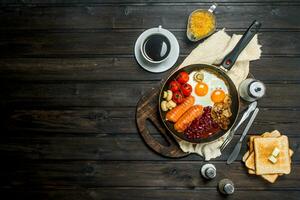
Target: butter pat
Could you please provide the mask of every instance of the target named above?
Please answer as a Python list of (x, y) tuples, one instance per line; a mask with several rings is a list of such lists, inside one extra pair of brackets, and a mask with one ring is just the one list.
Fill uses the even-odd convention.
[(279, 155), (280, 151), (277, 147), (275, 147), (272, 153), (273, 156), (276, 157)]
[(277, 159), (272, 155), (268, 157), (268, 160), (272, 162), (274, 165), (277, 161)]

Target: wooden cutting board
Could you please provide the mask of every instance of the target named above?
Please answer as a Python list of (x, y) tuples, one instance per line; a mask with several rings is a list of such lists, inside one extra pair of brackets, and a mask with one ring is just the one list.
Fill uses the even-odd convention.
[[(163, 156), (177, 158), (189, 155), (187, 153), (183, 152), (180, 148), (177, 142), (164, 126), (160, 118), (158, 110), (158, 97), (160, 88), (153, 88), (143, 95), (139, 101), (137, 105), (136, 117), (137, 125), (140, 134), (144, 140), (147, 145), (156, 152)], [(149, 120), (157, 129), (169, 145), (164, 145), (154, 137), (151, 134), (148, 126), (147, 125), (147, 120)]]

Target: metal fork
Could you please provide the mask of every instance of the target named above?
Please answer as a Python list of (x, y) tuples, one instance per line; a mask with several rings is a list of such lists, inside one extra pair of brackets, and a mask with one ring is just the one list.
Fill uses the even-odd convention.
[(220, 147), (220, 150), (223, 151), (233, 138), (234, 135), (237, 130), (242, 123), (248, 118), (250, 114), (257, 106), (257, 102), (255, 101), (249, 105), (247, 109), (244, 113), (241, 119), (237, 125), (231, 130), (230, 130), (229, 134), (226, 138), (225, 140)]

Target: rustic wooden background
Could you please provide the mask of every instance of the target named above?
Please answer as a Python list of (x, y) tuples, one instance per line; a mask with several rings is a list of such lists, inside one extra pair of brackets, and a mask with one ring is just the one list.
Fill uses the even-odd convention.
[[(151, 74), (138, 67), (133, 55), (134, 42), (140, 33), (148, 28), (161, 25), (174, 33), (179, 41), (181, 53), (178, 63), (197, 45), (187, 41), (185, 34), (186, 21), (190, 12), (198, 8), (208, 8), (213, 2), (196, 0), (101, 0), (1, 0), (0, 7), (0, 82), (1, 133), (0, 146), (1, 165), (0, 180), (1, 199), (114, 199), (123, 200), (146, 199), (174, 200), (201, 199), (223, 199), (216, 189), (217, 182), (224, 177), (230, 177), (236, 185), (236, 193), (228, 199), (250, 199), (254, 198), (275, 199), (300, 199), (300, 166), (299, 157), (300, 139), (299, 135), (300, 125), (300, 5), (300, 1), (264, 0), (249, 0), (245, 3), (241, 0), (215, 0), (219, 5), (216, 12), (218, 28), (226, 27), (229, 33), (242, 33), (255, 18), (263, 23), (259, 40), (263, 47), (262, 59), (251, 63), (251, 72), (259, 79), (265, 82), (267, 87), (267, 96), (259, 102), (261, 111), (250, 132), (256, 134), (266, 131), (277, 129), (290, 137), (290, 147), (294, 150), (292, 173), (282, 177), (274, 184), (268, 184), (260, 178), (248, 175), (240, 159), (228, 167), (224, 161), (232, 148), (232, 144), (221, 157), (213, 161), (219, 173), (215, 180), (206, 182), (199, 175), (199, 170), (203, 162), (199, 157), (193, 155), (182, 159), (170, 159), (159, 156), (146, 147), (137, 132), (135, 121), (135, 107), (138, 100), (144, 92), (158, 85), (160, 79), (169, 73)], [(159, 138), (158, 131), (151, 127), (152, 134)]]

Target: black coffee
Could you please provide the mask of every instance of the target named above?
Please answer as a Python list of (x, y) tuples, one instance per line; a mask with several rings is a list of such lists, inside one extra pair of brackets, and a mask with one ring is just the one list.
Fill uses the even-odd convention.
[(160, 61), (166, 58), (168, 55), (170, 51), (170, 43), (168, 39), (164, 36), (159, 34), (155, 34), (150, 36), (145, 40), (145, 41), (143, 45), (143, 51), (147, 58), (152, 61)]

